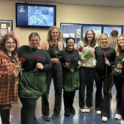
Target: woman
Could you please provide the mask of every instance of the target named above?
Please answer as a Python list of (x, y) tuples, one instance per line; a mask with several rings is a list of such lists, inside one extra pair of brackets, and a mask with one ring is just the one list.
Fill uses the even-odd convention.
[[(59, 28), (58, 28), (54, 26), (50, 28), (48, 32), (48, 36), (47, 40), (42, 42), (41, 47), (41, 48), (46, 50), (49, 54), (51, 56), (51, 60), (53, 64), (52, 65), (52, 69), (48, 72), (47, 73), (47, 81), (46, 79), (47, 85), (47, 91), (42, 98), (42, 112), (43, 116), (46, 121), (50, 121), (49, 112), (49, 104), (47, 104), (48, 102), (48, 96), (51, 82), (52, 78), (53, 78), (55, 90), (55, 103), (54, 112), (52, 116), (52, 119), (56, 118), (60, 114), (61, 104), (61, 100), (62, 84), (62, 69), (60, 65), (59, 60), (57, 56), (59, 56), (59, 55), (58, 53), (56, 57), (55, 51), (58, 51), (59, 54), (59, 52), (62, 48), (61, 47), (61, 43), (57, 41), (61, 41), (62, 35), (62, 34)], [(57, 46), (55, 47), (51, 46), (54, 44)]]
[(116, 51), (115, 67), (113, 75), (114, 75), (114, 81), (117, 92), (117, 97), (118, 95), (117, 100), (117, 114), (115, 116), (116, 119), (120, 119), (122, 115), (122, 119), (120, 123), (123, 124), (124, 124), (124, 62), (121, 60), (124, 59), (124, 39), (124, 35), (120, 35), (117, 40), (115, 51)]
[(52, 66), (52, 65), (49, 54), (44, 50), (40, 49), (39, 50), (40, 41), (40, 37), (38, 33), (36, 32), (34, 32), (29, 35), (29, 45), (25, 45), (20, 47), (18, 51), (18, 53), (19, 57), (23, 57), (25, 60), (25, 61), (22, 66), (24, 69), (23, 73), (22, 71), (22, 76), (19, 87), (19, 94), (20, 100), (22, 104), (21, 115), (21, 124), (38, 124), (38, 123), (35, 116), (35, 111), (36, 101), (39, 97), (43, 95), (46, 90), (46, 82), (45, 84), (46, 78), (46, 71), (50, 69)]
[[(0, 42), (0, 113), (2, 121), (2, 124), (9, 124), (10, 112), (11, 104), (17, 104), (18, 102), (18, 84), (16, 83), (14, 78), (17, 78), (19, 75), (18, 71), (16, 69), (18, 65), (19, 67), (19, 58), (17, 54), (17, 42), (13, 36), (9, 35), (4, 35), (6, 36), (3, 36)], [(14, 65), (15, 67), (15, 68), (13, 67)]]
[[(111, 72), (112, 73), (111, 65), (115, 64), (114, 63), (115, 57), (115, 50), (112, 48), (108, 47), (108, 42), (109, 38), (107, 34), (105, 33), (103, 33), (100, 37), (100, 46), (102, 47), (97, 47), (95, 51), (96, 59), (97, 63), (96, 64), (95, 73), (96, 89), (97, 87), (96, 92), (95, 106), (97, 114), (101, 114), (102, 120), (103, 121), (107, 121), (110, 116), (110, 107), (109, 90), (111, 84), (112, 78)], [(104, 99), (102, 99), (102, 86), (103, 86)], [(102, 85), (102, 81), (105, 84), (103, 85)]]
[(60, 54), (61, 57), (60, 60), (62, 64), (63, 70), (63, 84), (64, 92), (63, 96), (64, 102), (65, 112), (65, 116), (70, 116), (70, 112), (72, 114), (75, 114), (75, 110), (73, 106), (74, 96), (75, 96), (75, 92), (79, 87), (79, 75), (78, 66), (79, 54), (77, 50), (75, 49), (74, 48), (75, 43), (75, 39), (70, 37), (66, 39), (66, 48), (61, 51)]
[[(49, 112), (49, 104), (47, 104), (48, 100), (49, 91), (52, 78), (53, 78), (55, 93), (55, 100), (54, 111), (52, 116), (52, 120), (53, 119), (57, 118), (60, 113), (61, 105), (61, 101), (62, 85), (62, 70), (61, 65), (58, 58), (59, 54), (59, 52), (61, 49), (61, 43), (58, 41), (61, 41), (62, 35), (61, 30), (55, 26), (54, 26), (50, 28), (48, 32), (48, 36), (47, 40), (42, 42), (41, 47), (41, 48), (46, 50), (49, 54), (51, 58), (52, 64), (52, 69), (47, 72), (47, 81), (46, 79), (47, 85), (47, 91), (42, 98), (42, 111), (43, 117), (46, 121), (50, 121)], [(57, 55), (56, 53), (57, 51)]]
[[(94, 53), (95, 52), (95, 48), (98, 46), (95, 39), (95, 34), (93, 30), (87, 30), (85, 36), (82, 41), (81, 40), (78, 44), (78, 48), (83, 48), (83, 50), (81, 51), (79, 51), (79, 55), (80, 59), (78, 63), (82, 65), (81, 66), (79, 70), (80, 77), (80, 81), (79, 96), (79, 103), (80, 111), (83, 112), (90, 112), (90, 107), (92, 107), (92, 100), (93, 86), (94, 72), (94, 68), (96, 64), (96, 59), (93, 57), (90, 58), (86, 60), (87, 59), (83, 58), (86, 53), (90, 51), (90, 52)], [(85, 84), (87, 88), (86, 101), (86, 108), (85, 105)]]

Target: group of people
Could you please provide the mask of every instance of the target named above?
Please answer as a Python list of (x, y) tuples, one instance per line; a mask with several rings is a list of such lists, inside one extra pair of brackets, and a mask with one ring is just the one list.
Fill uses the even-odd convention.
[[(110, 116), (110, 97), (109, 90), (113, 83), (113, 77), (117, 93), (117, 113), (115, 116), (116, 119), (120, 119), (122, 115), (121, 124), (124, 124), (124, 72), (124, 63), (123, 65), (124, 57), (124, 34), (117, 37), (115, 42), (116, 44), (116, 48), (109, 47), (109, 36), (105, 33), (101, 34), (97, 44), (96, 40), (94, 30), (87, 30), (83, 39), (78, 44), (76, 48), (74, 48), (75, 43), (75, 39), (71, 37), (66, 39), (66, 48), (63, 48), (63, 45), (61, 44), (62, 32), (58, 27), (54, 26), (48, 30), (48, 34), (47, 39), (40, 44), (41, 39), (38, 33), (34, 32), (29, 35), (29, 45), (24, 45), (18, 48), (17, 45), (17, 41), (14, 36), (10, 34), (6, 34), (0, 41), (0, 106), (0, 111), (2, 122), (2, 124), (9, 124), (9, 121), (11, 104), (17, 104), (18, 100), (18, 95), (22, 104), (21, 113), (21, 124), (38, 124), (35, 114), (35, 108), (37, 99), (42, 96), (41, 103), (42, 101), (42, 113), (44, 120), (49, 121), (51, 120), (49, 113), (49, 103), (48, 99), (51, 81), (53, 79), (54, 86), (55, 92), (55, 101), (53, 114), (52, 119), (57, 118), (60, 113), (61, 109), (61, 105), (62, 87), (63, 89), (64, 111), (65, 111), (64, 115), (68, 117), (71, 114), (75, 114), (75, 110), (73, 104), (76, 90), (79, 90), (79, 106), (81, 112), (89, 112), (92, 105), (93, 84), (95, 78), (96, 88), (95, 107), (97, 115), (101, 113), (102, 121), (106, 122)], [(102, 86), (103, 90), (104, 98), (102, 98)], [(86, 100), (85, 97), (85, 88), (87, 89), (86, 96)]]

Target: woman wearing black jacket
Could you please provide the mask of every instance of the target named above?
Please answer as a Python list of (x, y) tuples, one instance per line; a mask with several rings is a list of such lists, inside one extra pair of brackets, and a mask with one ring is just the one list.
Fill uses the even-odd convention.
[(19, 86), (18, 91), (19, 89), (19, 97), (22, 104), (21, 113), (21, 124), (39, 124), (37, 121), (35, 114), (35, 110), (36, 102), (39, 97), (44, 95), (47, 89), (46, 88), (46, 71), (47, 71), (52, 68), (52, 64), (51, 59), (49, 55), (45, 50), (41, 49), (39, 49), (40, 41), (40, 37), (38, 33), (36, 32), (32, 32), (29, 36), (29, 45), (25, 45), (21, 46), (18, 50), (18, 53), (19, 57), (23, 57), (25, 60), (26, 61), (22, 64), (22, 68), (24, 68), (24, 70), (22, 72), (21, 80)]
[(113, 75), (114, 75), (114, 79), (115, 85), (117, 92), (117, 97), (118, 95), (117, 100), (117, 114), (115, 116), (116, 119), (120, 119), (122, 115), (122, 119), (120, 123), (123, 124), (124, 124), (124, 59), (123, 61), (124, 57), (124, 35), (120, 35), (117, 40), (115, 51), (116, 51), (115, 67)]
[[(112, 76), (110, 75), (112, 71), (111, 69), (111, 65), (114, 65), (115, 55), (115, 50), (112, 48), (108, 47), (108, 41), (109, 39), (107, 34), (103, 33), (100, 37), (100, 46), (102, 47), (97, 47), (95, 51), (96, 58), (97, 64), (96, 62), (95, 74), (96, 88), (97, 86), (96, 93), (95, 106), (97, 114), (101, 114), (102, 118), (102, 121), (107, 121), (110, 116), (110, 103), (109, 94), (109, 90), (111, 83), (112, 80)], [(103, 86), (104, 99), (102, 99), (102, 86)], [(105, 84), (103, 85), (102, 85), (102, 81)]]
[(65, 116), (70, 116), (70, 114), (75, 114), (75, 110), (73, 106), (73, 104), (75, 93), (76, 90), (79, 89), (79, 84), (80, 82), (79, 77), (78, 62), (79, 58), (79, 54), (77, 50), (75, 48), (74, 50), (75, 39), (70, 37), (68, 39), (67, 37), (66, 44), (66, 48), (61, 51), (60, 52), (60, 56), (61, 56), (60, 60), (62, 64), (63, 70), (63, 87), (64, 91), (63, 95), (65, 111)]

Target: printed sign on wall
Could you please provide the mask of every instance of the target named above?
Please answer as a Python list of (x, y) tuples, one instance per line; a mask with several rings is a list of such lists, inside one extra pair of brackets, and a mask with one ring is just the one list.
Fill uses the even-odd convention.
[(0, 37), (4, 36), (6, 34), (10, 31), (13, 31), (13, 20), (0, 20)]
[(6, 24), (1, 24), (1, 28), (6, 28)]

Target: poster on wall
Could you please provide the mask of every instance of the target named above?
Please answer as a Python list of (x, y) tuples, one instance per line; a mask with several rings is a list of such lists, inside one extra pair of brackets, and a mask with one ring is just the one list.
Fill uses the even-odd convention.
[(75, 33), (70, 33), (70, 37), (75, 38)]
[(1, 28), (6, 28), (6, 24), (1, 24)]
[(10, 31), (13, 31), (13, 20), (0, 20), (0, 37), (4, 36), (6, 34)]
[(63, 38), (68, 38), (69, 37), (69, 33), (63, 33)]
[(81, 36), (81, 30), (80, 29), (76, 29), (76, 38), (80, 38)]
[(1, 29), (1, 36), (5, 36), (3, 35), (7, 34), (7, 29)]
[(96, 39), (97, 37), (98, 39), (101, 34), (101, 30), (94, 30), (95, 35)]

